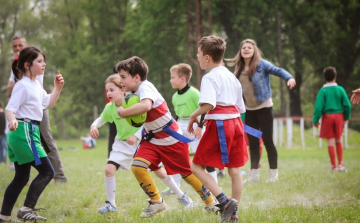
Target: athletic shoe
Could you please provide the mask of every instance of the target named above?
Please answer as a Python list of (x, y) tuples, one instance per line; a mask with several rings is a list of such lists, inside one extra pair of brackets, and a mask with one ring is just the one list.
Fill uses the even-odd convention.
[(338, 171), (341, 172), (347, 172), (346, 167), (345, 169), (344, 165), (339, 165), (338, 167)]
[(336, 168), (331, 168), (331, 170), (329, 171), (333, 172), (337, 172), (338, 170), (338, 168), (334, 167)]
[(17, 213), (17, 218), (26, 221), (35, 221), (35, 222), (39, 220), (42, 221), (46, 221), (48, 220), (44, 217), (37, 215), (36, 211), (46, 211), (45, 209), (41, 208), (39, 209), (34, 209), (27, 211), (22, 211), (20, 209)]
[(67, 183), (67, 178), (65, 177), (63, 178), (54, 178), (54, 184), (57, 185), (63, 184)]
[(178, 198), (178, 201), (186, 207), (184, 208), (192, 208), (193, 206), (193, 202), (191, 198), (186, 195), (188, 194), (184, 193), (182, 197), (183, 198)]
[(276, 182), (278, 179), (278, 169), (269, 169), (269, 174), (267, 180), (265, 182), (267, 183), (272, 182)]
[(232, 215), (230, 221), (232, 223), (238, 223), (239, 221), (238, 216), (234, 215)]
[(162, 195), (170, 195), (175, 194), (174, 190), (173, 192), (168, 186), (166, 189), (160, 192)]
[(221, 215), (220, 222), (230, 222), (232, 215), (236, 207), (238, 202), (236, 200), (232, 198), (228, 198), (228, 202), (224, 205), (219, 204), (215, 205), (217, 206), (221, 209), (220, 210)]
[(99, 213), (115, 212), (117, 211), (117, 208), (114, 206), (108, 201), (106, 201), (106, 202), (102, 207), (98, 208)]
[(226, 175), (224, 171), (219, 171), (217, 175), (218, 178), (224, 178)]
[(244, 184), (247, 183), (255, 182), (259, 181), (259, 169), (251, 169), (247, 178), (247, 180), (246, 178), (243, 182)]
[(151, 217), (157, 213), (162, 211), (166, 209), (166, 205), (164, 201), (162, 199), (162, 203), (155, 203), (151, 201), (147, 201), (149, 202), (149, 205), (140, 216), (140, 217), (144, 218), (148, 218)]
[(218, 215), (219, 212), (220, 214), (220, 209), (215, 205), (211, 205), (213, 206), (208, 206), (204, 207), (204, 208), (203, 210), (209, 213), (213, 213), (217, 215)]

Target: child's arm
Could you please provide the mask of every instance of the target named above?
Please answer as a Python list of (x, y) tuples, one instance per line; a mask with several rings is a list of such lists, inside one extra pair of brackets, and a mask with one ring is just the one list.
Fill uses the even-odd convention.
[(133, 136), (131, 136), (127, 139), (127, 143), (130, 145), (134, 145), (135, 144), (137, 140), (141, 139), (143, 128), (142, 126)]
[(355, 90), (354, 90), (350, 100), (352, 104), (358, 104), (360, 101), (360, 88)]
[(51, 108), (57, 101), (60, 95), (62, 89), (64, 85), (64, 80), (61, 74), (60, 75), (60, 71), (58, 71), (58, 72), (54, 79), (54, 85), (55, 87), (53, 91), (50, 96), (50, 102), (47, 108)]
[(91, 125), (90, 130), (90, 134), (92, 138), (97, 139), (99, 137), (99, 133), (98, 128), (99, 128), (105, 124), (106, 122), (101, 119), (101, 117), (97, 118)]
[(5, 110), (5, 115), (8, 121), (9, 122), (8, 127), (10, 131), (15, 131), (18, 127), (18, 122), (15, 117), (14, 112), (13, 112), (9, 110)]
[(195, 123), (199, 124), (199, 120), (198, 122), (197, 117), (203, 114), (212, 109), (213, 109), (213, 105), (212, 105), (208, 103), (204, 103), (200, 105), (200, 107), (191, 114), (188, 125), (188, 129), (187, 129), (189, 133), (193, 133), (194, 131), (193, 127), (193, 123)]
[(140, 101), (140, 102), (130, 107), (125, 109), (121, 106), (118, 108), (117, 112), (120, 117), (123, 118), (130, 116), (141, 114), (147, 112), (152, 108), (152, 104), (153, 104), (152, 100), (147, 98)]
[(324, 99), (323, 92), (324, 91), (320, 90), (317, 95), (314, 107), (313, 118), (312, 123), (313, 121), (313, 125), (317, 128), (319, 125), (319, 120), (321, 117), (323, 112), (324, 104)]

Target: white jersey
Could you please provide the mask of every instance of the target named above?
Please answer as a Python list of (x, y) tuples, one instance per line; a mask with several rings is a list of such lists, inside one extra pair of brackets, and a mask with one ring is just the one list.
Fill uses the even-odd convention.
[[(39, 75), (35, 77), (37, 78), (36, 79), (40, 82), (41, 86), (42, 87), (43, 87), (43, 83), (44, 75)], [(10, 73), (9, 81), (16, 83), (15, 82), (15, 77), (13, 72), (11, 69), (11, 75)]]
[[(201, 83), (200, 96), (199, 101), (199, 105), (206, 103), (211, 104), (214, 110), (217, 105), (226, 106), (236, 106), (240, 112), (238, 115), (233, 114), (229, 116), (228, 114), (224, 115), (230, 118), (240, 117), (240, 113), (244, 113), (246, 111), (243, 99), (242, 87), (239, 81), (234, 74), (230, 72), (227, 68), (223, 66), (219, 66), (212, 69), (210, 72), (203, 76)], [(224, 119), (224, 117), (211, 117), (214, 116), (219, 116), (219, 114), (213, 114), (211, 115), (207, 114), (204, 119)]]
[(50, 100), (50, 94), (47, 94), (45, 90), (42, 87), (38, 80), (33, 81), (27, 77), (23, 77), (22, 79), (18, 81), (15, 85), (10, 99), (8, 105), (7, 103), (6, 109), (11, 111), (15, 113), (15, 118), (20, 119), (24, 118), (37, 121), (41, 121), (43, 116), (43, 110), (49, 106)]

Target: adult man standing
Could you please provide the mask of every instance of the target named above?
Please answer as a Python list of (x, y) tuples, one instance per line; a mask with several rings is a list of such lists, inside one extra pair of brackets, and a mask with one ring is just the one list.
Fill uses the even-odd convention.
[[(49, 112), (47, 108), (43, 112), (43, 118), (41, 122), (39, 127), (40, 131), (41, 142), (53, 166), (55, 173), (54, 180), (56, 184), (67, 183), (67, 178), (64, 174), (63, 168), (59, 152), (52, 135), (50, 126), (49, 117)], [(20, 36), (15, 36), (12, 40), (12, 49), (14, 53), (14, 60), (18, 57), (21, 50), (27, 46), (25, 38)], [(13, 72), (11, 73), (7, 87), (8, 97), (10, 97), (14, 86), (16, 81)], [(44, 74), (36, 77), (43, 87), (43, 82)]]

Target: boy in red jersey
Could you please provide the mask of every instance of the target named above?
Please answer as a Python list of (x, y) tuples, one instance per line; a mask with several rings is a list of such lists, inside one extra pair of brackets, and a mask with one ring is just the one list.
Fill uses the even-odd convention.
[[(202, 78), (199, 103), (200, 107), (191, 114), (188, 126), (188, 131), (193, 132), (193, 123), (198, 122), (196, 117), (207, 112), (205, 116), (206, 125), (206, 129), (204, 134), (200, 141), (197, 151), (195, 154), (191, 168), (194, 173), (215, 196), (219, 203), (221, 215), (220, 222), (238, 222), (237, 211), (238, 201), (240, 201), (242, 190), (242, 179), (240, 167), (244, 166), (248, 159), (243, 125), (240, 118), (240, 113), (245, 113), (245, 108), (242, 93), (242, 88), (240, 83), (235, 76), (226, 67), (222, 66), (223, 57), (226, 47), (226, 43), (222, 38), (213, 36), (204, 37), (199, 41), (197, 57), (201, 68), (210, 71)], [(228, 166), (228, 172), (232, 182), (232, 198), (228, 198), (221, 190), (212, 177), (204, 169), (209, 165), (221, 169)]]
[(134, 158), (132, 166), (132, 170), (141, 187), (150, 199), (148, 208), (139, 216), (146, 218), (166, 209), (166, 205), (160, 195), (158, 190), (147, 169), (156, 170), (161, 161), (165, 167), (168, 175), (179, 173), (185, 181), (195, 189), (207, 206), (214, 206), (214, 200), (209, 191), (191, 171), (189, 153), (187, 141), (188, 139), (183, 136), (178, 124), (172, 117), (165, 100), (157, 90), (154, 85), (147, 80), (148, 68), (145, 62), (140, 58), (135, 56), (120, 62), (116, 65), (116, 69), (120, 76), (121, 80), (126, 92), (130, 91), (140, 97), (140, 102), (126, 109), (119, 107), (118, 114), (122, 118), (147, 112), (147, 117), (143, 126), (145, 136)]

